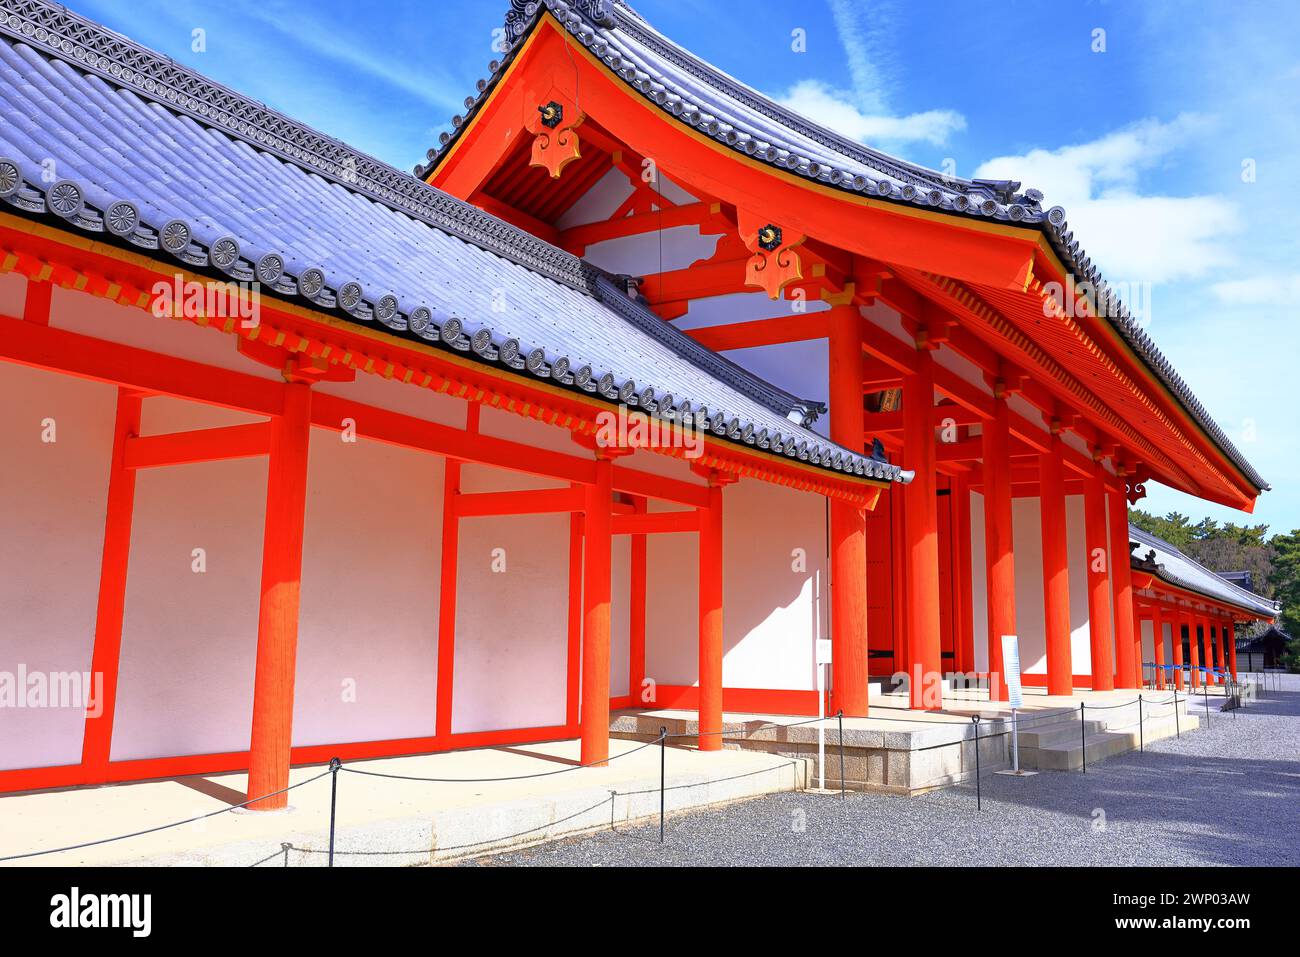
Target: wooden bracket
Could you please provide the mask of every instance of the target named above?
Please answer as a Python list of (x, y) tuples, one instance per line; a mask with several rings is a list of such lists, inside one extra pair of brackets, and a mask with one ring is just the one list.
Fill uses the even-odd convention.
[(585, 119), (585, 114), (566, 96), (554, 88), (537, 102), (535, 111), (524, 126), (533, 137), (530, 165), (545, 169), (552, 179), (559, 179), (565, 167), (581, 157), (580, 141), (576, 131)]
[(745, 210), (738, 210), (738, 227), (741, 239), (752, 254), (746, 265), (745, 284), (765, 290), (770, 299), (778, 299), (785, 287), (804, 278), (801, 259), (797, 247), (804, 243), (807, 237), (761, 216)]

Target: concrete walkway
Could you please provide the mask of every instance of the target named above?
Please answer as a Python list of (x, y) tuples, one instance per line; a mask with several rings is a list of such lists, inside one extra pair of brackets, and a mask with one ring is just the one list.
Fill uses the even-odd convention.
[[(660, 747), (612, 740), (610, 764), (604, 768), (578, 768), (579, 742), (565, 741), (346, 763), (355, 771), (437, 778), (498, 778), (543, 774), (547, 776), (486, 783), (436, 783), (388, 779), (344, 771), (339, 773), (335, 865), (425, 865), (659, 814)], [(294, 768), (289, 812), (228, 811), (203, 820), (107, 844), (3, 863), (10, 865), (143, 865), (312, 866), (326, 863), (331, 787), (325, 767)], [(236, 773), (0, 796), (0, 857), (79, 844), (228, 809), (245, 800), (246, 774)], [(806, 786), (806, 763), (766, 754), (734, 751), (703, 753), (686, 747), (668, 747), (666, 753), (668, 811), (722, 803)]]
[(504, 866), (1027, 866), (1299, 866), (1300, 853), (1300, 676), (1285, 676), (1279, 690), (1267, 690), (1236, 715), (1213, 710), (1208, 726), (1090, 766), (1087, 773), (1048, 771), (1023, 779), (988, 773), (982, 776), (982, 810), (977, 810), (973, 781), (912, 798), (871, 792), (849, 793), (847, 799), (814, 793), (779, 794), (727, 808), (703, 810), (669, 819), (665, 844), (647, 828), (619, 828), (473, 862)]

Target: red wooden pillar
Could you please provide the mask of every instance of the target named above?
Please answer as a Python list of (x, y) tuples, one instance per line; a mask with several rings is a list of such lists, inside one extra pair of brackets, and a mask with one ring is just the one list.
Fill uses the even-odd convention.
[(905, 540), (904, 554), (907, 565), (907, 622), (908, 666), (911, 708), (941, 708), (942, 666), (941, 661), (939, 563), (936, 470), (936, 438), (933, 418), (934, 374), (932, 351), (920, 347), (916, 354), (916, 371), (903, 377), (903, 430), (904, 452), (909, 468), (915, 470), (915, 478), (903, 491), (905, 510), (904, 530)]
[[(139, 433), (142, 401), (139, 394), (118, 388), (113, 448), (108, 481), (105, 525), (91, 673), (102, 676), (98, 716), (87, 715), (84, 728), (82, 763), (90, 780), (101, 780), (110, 759), (112, 730), (115, 709), (134, 498), (136, 472), (124, 465), (127, 441)], [(28, 283), (29, 304), (41, 286), (48, 287), (48, 283)], [(46, 315), (49, 301), (47, 287), (44, 297)]]
[(1001, 636), (1016, 634), (1014, 548), (1008, 419), (1006, 395), (998, 395), (994, 402), (994, 417), (983, 424), (984, 517), (988, 629), (988, 657), (990, 677), (990, 700), (1007, 701), (1007, 689), (1003, 674)]
[[(452, 734), (452, 712), (454, 696), (455, 644), (459, 542), (459, 517), (456, 510), (456, 499), (460, 495), (463, 463), (453, 459), (444, 459), (444, 475), (440, 562), (439, 616), (435, 710), (435, 735), (445, 740)], [(466, 432), (478, 432), (481, 408), (477, 403), (469, 402), (466, 409)]]
[(714, 751), (722, 749), (723, 705), (723, 544), (722, 478), (715, 473), (709, 480), (709, 505), (699, 510), (699, 635), (698, 746), (701, 751)]
[(1235, 643), (1235, 622), (1229, 618), (1225, 623), (1225, 639), (1228, 656), (1228, 668), (1235, 682), (1238, 678), (1237, 669), (1237, 659)]
[(585, 766), (603, 766), (609, 757), (609, 688), (612, 572), (611, 567), (612, 458), (602, 450), (597, 450), (595, 482), (586, 488), (583, 593), (583, 620), (581, 710), (581, 764)]
[(1066, 530), (1064, 477), (1059, 432), (1054, 424), (1048, 451), (1040, 454), (1040, 511), (1042, 536), (1046, 650), (1047, 662), (1047, 691), (1049, 695), (1068, 696), (1072, 694), (1072, 674), (1068, 569), (1068, 552)]
[(1177, 690), (1183, 690), (1185, 686), (1184, 669), (1184, 661), (1182, 639), (1182, 618), (1176, 610), (1170, 612), (1171, 634), (1171, 649), (1172, 663), (1174, 667), (1174, 682)]
[(1133, 620), (1133, 596), (1132, 592), (1127, 505), (1121, 491), (1108, 494), (1108, 518), (1110, 530), (1110, 570), (1112, 581), (1113, 619), (1115, 639), (1116, 686), (1120, 688), (1137, 688), (1139, 684), (1139, 672), (1135, 655)]
[(1093, 476), (1087, 478), (1084, 497), (1085, 511), (1090, 640), (1092, 686), (1093, 690), (1110, 690), (1114, 688), (1113, 642), (1110, 595), (1110, 570), (1114, 552), (1108, 547), (1105, 481), (1100, 464), (1096, 464)]
[(1164, 630), (1163, 612), (1160, 606), (1156, 605), (1153, 609), (1152, 617), (1153, 629), (1153, 640), (1155, 671), (1155, 685), (1158, 690), (1163, 690), (1166, 685), (1165, 669), (1164, 640), (1163, 636)]
[[(853, 717), (868, 715), (868, 656), (866, 570), (866, 516), (859, 506), (836, 499), (830, 502), (832, 684), (833, 694), (832, 708)], [(864, 448), (862, 319), (857, 307), (843, 306), (830, 310), (829, 364), (830, 438), (851, 451)]]
[(1186, 616), (1189, 630), (1189, 666), (1191, 677), (1191, 688), (1198, 689), (1201, 685), (1201, 677), (1199, 672), (1200, 662), (1200, 656), (1198, 630), (1198, 618), (1189, 611)]
[[(263, 550), (261, 589), (247, 794), (251, 798), (284, 790), (289, 782), (303, 535), (311, 413), (311, 385), (292, 381), (285, 385), (283, 414), (272, 420)], [(287, 807), (287, 794), (281, 793), (248, 806), (256, 810), (272, 810)]]
[(1216, 685), (1220, 683), (1220, 679), (1214, 672), (1218, 669), (1222, 669), (1224, 663), (1219, 650), (1221, 626), (1217, 622), (1207, 618), (1206, 623), (1207, 634), (1210, 644), (1207, 653), (1209, 658), (1210, 676), (1210, 685)]

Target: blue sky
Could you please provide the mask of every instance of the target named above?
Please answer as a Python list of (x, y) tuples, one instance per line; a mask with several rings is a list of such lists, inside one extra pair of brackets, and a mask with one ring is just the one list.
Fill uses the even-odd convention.
[[(656, 28), (747, 83), (871, 144), (935, 168), (1021, 180), (1065, 207), (1076, 234), (1113, 283), (1130, 284), (1129, 305), (1143, 311), (1150, 334), (1239, 447), (1276, 490), (1262, 496), (1254, 518), (1153, 485), (1142, 508), (1267, 523), (1277, 531), (1300, 527), (1300, 461), (1294, 384), (1300, 377), (1300, 334), (1293, 314), (1300, 299), (1300, 246), (1294, 226), (1300, 202), (1300, 4), (1180, 0), (1120, 3), (1073, 0), (986, 0), (980, 4), (906, 0), (711, 0), (642, 0), (634, 5)], [(73, 9), (405, 170), (417, 163), (486, 68), (508, 0), (466, 0), (432, 3), (409, 0), (229, 0), (221, 4), (188, 0), (72, 0)], [(806, 38), (806, 52), (793, 50), (796, 30)]]

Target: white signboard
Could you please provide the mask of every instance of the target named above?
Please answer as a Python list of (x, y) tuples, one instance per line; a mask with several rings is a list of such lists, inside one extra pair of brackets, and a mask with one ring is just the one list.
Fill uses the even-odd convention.
[(829, 664), (832, 660), (832, 643), (831, 639), (822, 639), (820, 638), (816, 640), (816, 663), (819, 665)]
[(1007, 687), (1009, 704), (1014, 710), (1023, 707), (1023, 703), (1021, 679), (1021, 669), (1018, 651), (1018, 637), (1014, 635), (1001, 635), (1003, 664), (1003, 679)]

